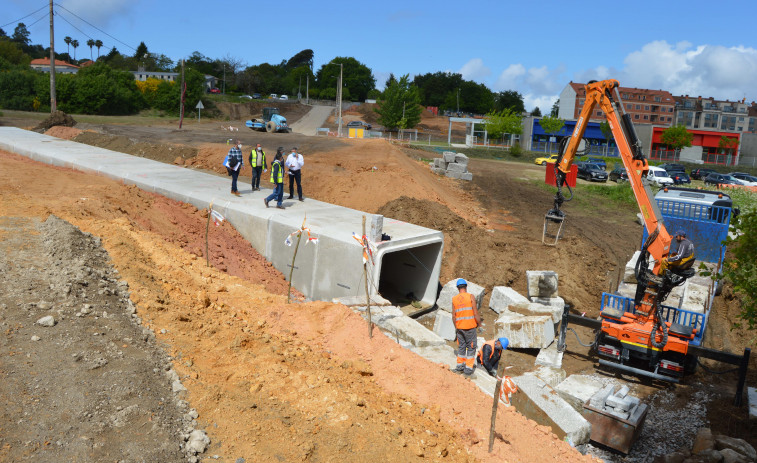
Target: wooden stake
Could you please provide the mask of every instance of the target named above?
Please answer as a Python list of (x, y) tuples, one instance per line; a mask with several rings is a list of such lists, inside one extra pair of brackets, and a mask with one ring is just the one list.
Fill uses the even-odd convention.
[(206, 266), (209, 266), (208, 243), (209, 225), (211, 219), (212, 213), (212, 202), (211, 202), (208, 209), (208, 218), (206, 226)]
[(504, 363), (502, 358), (500, 356), (497, 372), (497, 380), (495, 388), (494, 399), (492, 410), (491, 419), (489, 438), (489, 445), (488, 452), (491, 453), (493, 449), (494, 441), (495, 427), (498, 404), (500, 400), (500, 396), (502, 385), (502, 379), (504, 372)]
[(294, 252), (291, 266), (290, 270), (289, 279), (288, 294), (287, 303), (290, 303), (293, 272), (297, 253), (300, 242), (305, 224), (306, 217), (304, 217), (302, 225), (298, 237)]
[[(368, 261), (364, 262), (364, 267), (365, 287), (366, 297), (367, 311), (369, 322), (369, 338), (372, 338), (373, 326), (371, 314), (370, 299), (368, 281), (368, 277), (367, 262)], [(366, 217), (364, 214), (362, 217), (362, 229), (363, 243), (365, 247), (365, 252), (369, 251), (368, 250), (368, 242), (366, 236)]]

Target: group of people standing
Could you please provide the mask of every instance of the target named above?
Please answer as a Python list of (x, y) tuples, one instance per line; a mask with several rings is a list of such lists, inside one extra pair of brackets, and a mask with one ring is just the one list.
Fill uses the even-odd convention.
[[(293, 199), (295, 182), (299, 201), (304, 201), (301, 183), (301, 170), (304, 165), (304, 159), (297, 147), (293, 147), (284, 161), (284, 148), (279, 146), (271, 164), (271, 174), (270, 181), (273, 185), (273, 192), (263, 200), (266, 206), (269, 207), (269, 202), (276, 199), (278, 209), (283, 209), (284, 173), (289, 175), (289, 194), (288, 199)], [(230, 149), (223, 163), (232, 179), (231, 194), (241, 196), (238, 190), (237, 182), (243, 163), (242, 146), (241, 141), (237, 140)], [(263, 173), (268, 172), (268, 165), (265, 153), (259, 142), (251, 151), (248, 160), (252, 169), (252, 191), (260, 191), (260, 182)]]

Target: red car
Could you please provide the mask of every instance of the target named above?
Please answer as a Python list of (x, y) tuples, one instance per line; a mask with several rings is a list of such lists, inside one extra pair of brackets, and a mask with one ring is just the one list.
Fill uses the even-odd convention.
[(217, 88), (211, 88), (210, 91), (210, 93), (219, 94), (221, 93), (221, 90)]

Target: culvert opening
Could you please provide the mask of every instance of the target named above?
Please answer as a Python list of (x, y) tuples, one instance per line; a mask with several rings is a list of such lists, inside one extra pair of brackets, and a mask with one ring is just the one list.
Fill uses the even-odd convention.
[(382, 256), (382, 260), (378, 285), (378, 292), (386, 299), (395, 305), (405, 305), (417, 300), (423, 308), (434, 304), (438, 285), (438, 278), (432, 280), (433, 270), (441, 256), (441, 242), (431, 243), (431, 244), (388, 252)]

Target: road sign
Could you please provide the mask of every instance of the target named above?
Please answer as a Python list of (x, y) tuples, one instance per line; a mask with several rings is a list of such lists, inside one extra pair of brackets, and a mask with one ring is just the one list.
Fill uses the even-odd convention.
[(204, 106), (201, 100), (199, 100), (195, 108), (198, 109), (204, 109)]

